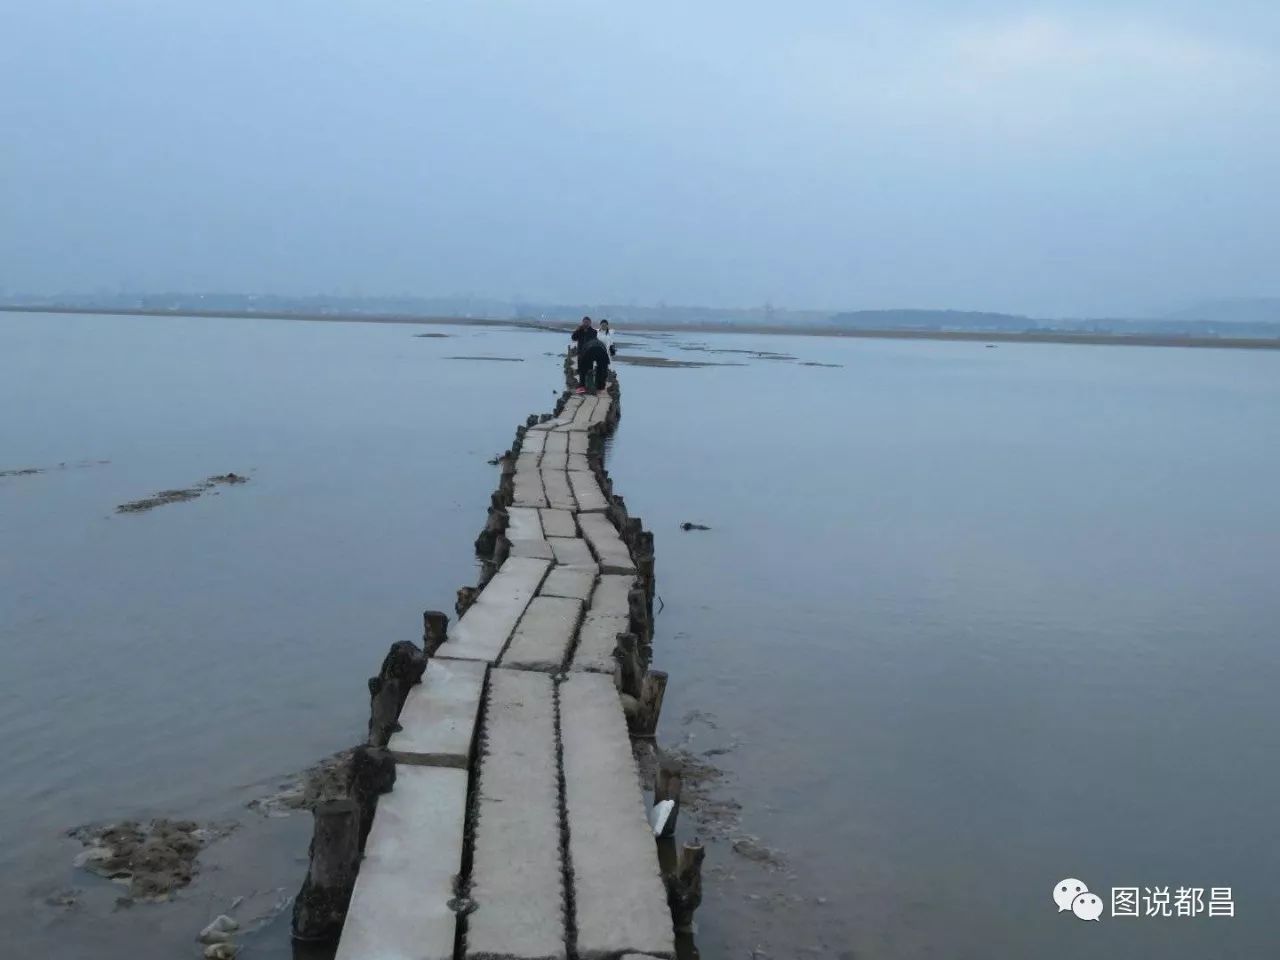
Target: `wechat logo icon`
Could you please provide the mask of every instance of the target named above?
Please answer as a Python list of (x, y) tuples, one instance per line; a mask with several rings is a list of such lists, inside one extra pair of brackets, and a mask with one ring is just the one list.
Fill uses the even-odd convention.
[(1061, 881), (1054, 887), (1053, 898), (1059, 912), (1070, 911), (1079, 919), (1089, 921), (1098, 921), (1104, 909), (1102, 899), (1089, 892), (1087, 886), (1083, 881), (1071, 877)]

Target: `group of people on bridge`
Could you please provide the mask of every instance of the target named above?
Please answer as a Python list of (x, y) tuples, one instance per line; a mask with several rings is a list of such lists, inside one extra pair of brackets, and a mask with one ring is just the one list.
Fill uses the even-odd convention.
[(575, 393), (583, 394), (594, 388), (602, 395), (606, 392), (610, 364), (617, 351), (608, 319), (602, 320), (598, 329), (593, 325), (590, 316), (585, 316), (570, 336), (577, 348), (579, 384)]

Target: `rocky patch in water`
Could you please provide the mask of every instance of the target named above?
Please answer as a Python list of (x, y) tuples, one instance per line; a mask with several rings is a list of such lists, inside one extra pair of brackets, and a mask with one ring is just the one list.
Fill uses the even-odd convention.
[(253, 800), (248, 804), (249, 808), (265, 816), (272, 817), (287, 816), (301, 810), (310, 810), (327, 801), (345, 797), (347, 793), (353, 749), (346, 749), (326, 758), (304, 771), (280, 782), (272, 794)]
[(76, 858), (75, 865), (99, 876), (128, 885), (128, 901), (162, 901), (175, 891), (190, 884), (198, 868), (197, 858), (203, 848), (234, 830), (235, 824), (214, 824), (202, 826), (193, 821), (159, 818), (144, 824), (130, 820), (104, 825), (86, 825), (69, 832), (86, 847)]
[(138, 513), (147, 511), (162, 505), (193, 500), (220, 485), (234, 485), (248, 483), (248, 477), (234, 473), (212, 476), (189, 488), (167, 490), (161, 491), (149, 497), (119, 505), (116, 509), (116, 513)]

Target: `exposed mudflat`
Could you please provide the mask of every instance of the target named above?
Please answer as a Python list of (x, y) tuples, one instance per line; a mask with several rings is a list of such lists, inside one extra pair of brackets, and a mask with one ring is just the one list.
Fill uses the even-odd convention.
[(162, 505), (193, 500), (220, 485), (235, 485), (249, 482), (247, 477), (234, 473), (212, 476), (189, 488), (164, 490), (149, 497), (119, 505), (115, 511), (119, 513), (136, 513), (148, 511)]
[(703, 344), (682, 344), (678, 348), (690, 352), (701, 352), (715, 354), (733, 354), (746, 356), (755, 359), (760, 359), (786, 361), (796, 361), (796, 356), (773, 351), (736, 348), (725, 348), (713, 347)]
[(743, 366), (746, 364), (711, 361), (694, 361), (673, 359), (667, 357), (624, 355), (620, 354), (612, 359), (617, 363), (646, 367), (675, 368), (698, 368), (716, 366)]
[(50, 467), (28, 467), (12, 469), (0, 470), (0, 479), (38, 475), (58, 471), (73, 469), (81, 469), (110, 464), (111, 460), (82, 460), (74, 462), (62, 462)]

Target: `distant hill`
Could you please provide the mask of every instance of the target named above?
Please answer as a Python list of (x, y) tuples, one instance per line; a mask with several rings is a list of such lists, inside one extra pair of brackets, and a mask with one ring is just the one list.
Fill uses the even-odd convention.
[(1077, 334), (1212, 338), (1280, 339), (1280, 298), (1225, 299), (1188, 306), (1162, 316), (1142, 318), (1040, 318), (997, 312), (905, 308), (843, 311), (791, 309), (769, 305), (736, 308), (657, 304), (545, 303), (479, 297), (357, 296), (319, 295), (297, 296), (213, 293), (126, 293), (9, 296), (3, 307), (67, 308), (180, 313), (188, 310), (204, 316), (221, 311), (249, 315), (300, 315), (324, 317), (451, 317), (568, 325), (584, 315), (611, 319), (621, 327), (650, 325), (677, 328), (684, 326), (730, 330), (741, 327), (917, 333)]
[(1255, 300), (1251, 301), (1223, 301), (1217, 305), (1189, 309), (1167, 317), (1149, 318), (1074, 318), (1039, 319), (1013, 314), (967, 311), (902, 309), (853, 311), (834, 314), (828, 319), (835, 327), (852, 330), (989, 332), (994, 333), (1072, 333), (1076, 334), (1149, 335), (1180, 337), (1280, 338), (1280, 300)]
[(1266, 297), (1262, 298), (1231, 298), (1203, 301), (1166, 314), (1166, 318), (1172, 320), (1226, 323), (1265, 324), (1280, 324), (1280, 298)]
[(847, 329), (880, 330), (925, 330), (1022, 332), (1045, 328), (1043, 323), (1022, 315), (971, 311), (911, 309), (892, 309), (888, 310), (863, 310), (838, 313), (830, 316), (829, 321), (836, 326)]

